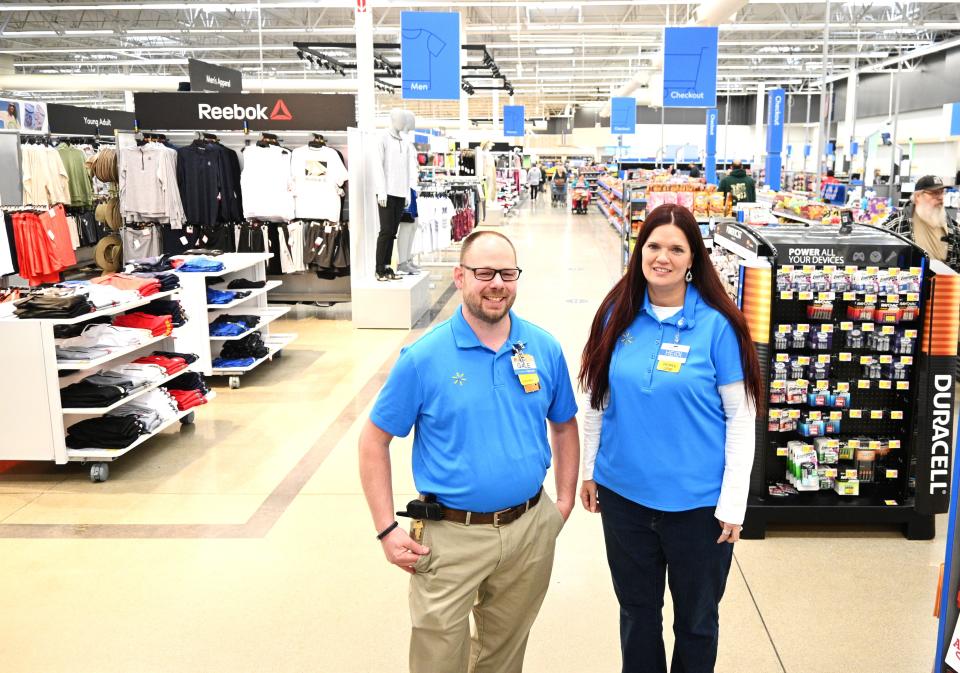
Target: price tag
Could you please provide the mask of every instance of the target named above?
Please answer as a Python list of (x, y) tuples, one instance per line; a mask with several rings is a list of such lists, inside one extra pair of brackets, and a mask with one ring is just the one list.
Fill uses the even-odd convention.
[(892, 439), (888, 441), (888, 445), (890, 449), (897, 449), (901, 448), (901, 440), (894, 440)]
[(848, 444), (848, 447), (856, 449), (860, 448), (861, 444), (860, 440), (853, 439), (848, 441), (847, 446)]
[(889, 276), (892, 277), (896, 277), (899, 273), (900, 269), (895, 267), (891, 267), (886, 270)]
[(896, 384), (896, 389), (899, 390), (909, 390), (909, 381), (898, 381)]
[(864, 355), (860, 357), (859, 361), (861, 365), (868, 365), (873, 363), (873, 357), (869, 355)]
[(800, 411), (796, 409), (792, 409), (788, 411), (787, 417), (790, 419), (799, 419), (800, 417)]
[(840, 444), (839, 440), (834, 439), (826, 441), (826, 446), (829, 448), (839, 448)]
[(789, 451), (787, 447), (778, 447), (776, 450), (776, 455), (779, 457), (786, 457), (789, 455)]
[(902, 420), (904, 417), (904, 411), (900, 410), (891, 410), (891, 420)]
[(838, 473), (837, 468), (825, 468), (823, 471), (823, 476), (829, 478), (836, 478)]
[(816, 390), (820, 390), (820, 391), (829, 389), (829, 380), (821, 380), (816, 382), (816, 387), (815, 385)]
[(830, 274), (836, 271), (836, 267), (831, 265), (827, 265), (823, 267), (822, 266), (822, 270), (827, 274)]
[(911, 356), (903, 356), (900, 360), (902, 364), (907, 365), (912, 365), (913, 363), (913, 357)]
[(883, 390), (891, 390), (893, 382), (888, 380), (879, 380), (878, 383), (879, 388)]
[(835, 327), (831, 324), (825, 324), (821, 325), (820, 330), (823, 333), (832, 333), (834, 328)]
[(783, 353), (778, 353), (776, 356), (776, 361), (779, 362), (788, 362), (790, 358), (789, 354)]
[(190, 243), (189, 242), (186, 236), (181, 236), (179, 240), (182, 245), (186, 246)]
[(893, 362), (893, 356), (888, 354), (884, 354), (879, 356), (879, 362), (882, 364), (889, 364)]
[(796, 326), (796, 330), (801, 333), (808, 333), (810, 330), (810, 325), (808, 324), (799, 324)]
[(811, 265), (804, 265), (801, 270), (805, 273), (810, 273), (816, 270), (815, 266)]
[(848, 411), (850, 419), (862, 419), (862, 410), (858, 409), (851, 409)]
[(207, 236), (205, 234), (201, 239), (204, 244), (208, 243), (209, 240)]
[(837, 390), (840, 392), (848, 392), (850, 388), (849, 382), (838, 382), (837, 385)]
[(854, 266), (845, 266), (844, 270), (847, 274), (851, 274), (856, 272), (858, 267)]
[(918, 331), (913, 329), (909, 330), (905, 330), (904, 335), (905, 337), (910, 338), (916, 339), (918, 336)]
[(841, 322), (840, 325), (840, 329), (843, 331), (849, 331), (853, 329), (853, 322)]
[(852, 353), (846, 352), (842, 352), (838, 354), (838, 358), (840, 362), (852, 362)]
[(808, 416), (809, 420), (817, 421), (822, 420), (822, 412), (818, 411), (811, 411)]
[(865, 332), (871, 332), (875, 330), (875, 325), (872, 323), (863, 323), (861, 329)]
[(800, 365), (804, 366), (808, 366), (811, 362), (811, 358), (808, 356), (798, 356), (797, 360)]
[(835, 292), (820, 292), (818, 295), (818, 299), (821, 301), (831, 301), (835, 300)]
[(792, 300), (793, 298), (793, 291), (781, 291), (780, 296), (781, 300)]
[(842, 411), (832, 411), (829, 416), (830, 420), (835, 421), (843, 420), (842, 419)]
[(843, 295), (843, 299), (846, 301), (855, 301), (856, 299), (856, 293), (854, 292), (845, 292)]
[(875, 294), (866, 294), (864, 298), (865, 303), (876, 303), (877, 299), (877, 295)]
[(850, 479), (857, 479), (858, 473), (856, 469), (846, 469), (844, 473), (844, 478), (849, 480)]
[(888, 294), (886, 297), (886, 301), (889, 303), (897, 303), (899, 300), (899, 296), (895, 294)]
[(797, 385), (802, 388), (807, 388), (808, 384), (810, 383), (806, 380), (802, 379), (795, 380)]
[(920, 298), (919, 293), (907, 293), (906, 297), (908, 302), (919, 302)]
[(922, 271), (920, 267), (910, 267), (909, 270), (911, 275), (916, 276), (920, 276), (920, 275)]
[(881, 327), (881, 334), (886, 335), (893, 335), (895, 332), (895, 328), (890, 325), (885, 325)]
[(799, 291), (798, 294), (798, 300), (813, 300), (813, 293), (810, 291)]
[(871, 420), (883, 420), (883, 410), (871, 410), (870, 415)]
[(827, 354), (822, 354), (817, 356), (817, 361), (820, 363), (830, 363), (831, 361), (831, 355)]
[(861, 389), (870, 389), (871, 387), (871, 381), (869, 380), (859, 380), (858, 383), (858, 388)]
[(781, 380), (776, 380), (771, 382), (770, 387), (773, 390), (781, 390), (785, 388), (785, 382)]
[(867, 266), (866, 269), (867, 274), (871, 274), (874, 275), (878, 274), (880, 270), (879, 267), (875, 266)]
[(778, 326), (778, 333), (783, 334), (792, 332), (792, 326), (788, 324), (782, 324)]
[(881, 442), (877, 440), (873, 440), (868, 443), (868, 448), (872, 450), (878, 450), (882, 449), (882, 442)]
[(898, 502), (895, 500), (884, 500), (884, 504), (888, 506), (898, 506)]

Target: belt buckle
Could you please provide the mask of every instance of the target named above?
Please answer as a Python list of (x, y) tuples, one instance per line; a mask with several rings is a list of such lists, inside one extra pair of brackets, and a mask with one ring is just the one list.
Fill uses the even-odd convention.
[(514, 508), (510, 507), (493, 513), (493, 521), (492, 523), (493, 527), (498, 528), (511, 522), (509, 522), (502, 524), (500, 522), (500, 515), (510, 512)]

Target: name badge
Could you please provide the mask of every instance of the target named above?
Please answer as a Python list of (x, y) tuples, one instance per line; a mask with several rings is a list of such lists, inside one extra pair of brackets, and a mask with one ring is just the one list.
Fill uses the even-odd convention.
[(672, 373), (679, 373), (689, 354), (690, 346), (672, 343), (661, 346), (657, 359), (657, 370)]
[(526, 393), (532, 393), (540, 390), (540, 384), (535, 358), (531, 355), (527, 353), (519, 353), (512, 356), (511, 360), (514, 372), (517, 376)]

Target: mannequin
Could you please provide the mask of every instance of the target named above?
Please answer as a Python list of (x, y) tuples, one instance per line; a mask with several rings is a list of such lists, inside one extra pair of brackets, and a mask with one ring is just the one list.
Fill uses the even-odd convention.
[(378, 144), (378, 161), (374, 169), (375, 192), (378, 205), (380, 226), (376, 249), (376, 280), (381, 281), (397, 280), (397, 276), (389, 266), (392, 256), (399, 223), (404, 210), (409, 204), (410, 190), (416, 183), (417, 175), (411, 176), (411, 166), (408, 147), (400, 135), (407, 123), (405, 111), (398, 109), (393, 109), (390, 116), (390, 128), (381, 137)]
[[(397, 240), (398, 264), (397, 273), (408, 275), (420, 274), (421, 269), (411, 261), (411, 252), (416, 231), (419, 224), (415, 220), (401, 222), (399, 226)], [(416, 149), (413, 143), (413, 133), (415, 126), (415, 116), (412, 112), (404, 111), (405, 121), (404, 131), (406, 135), (405, 139), (410, 163), (410, 170), (416, 184), (412, 185), (412, 189), (416, 191), (419, 185), (419, 168), (416, 157)]]

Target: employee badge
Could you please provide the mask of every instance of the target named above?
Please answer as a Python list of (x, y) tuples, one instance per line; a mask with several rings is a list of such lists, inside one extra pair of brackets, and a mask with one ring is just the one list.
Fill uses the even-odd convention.
[(666, 344), (666, 343), (661, 346), (657, 359), (657, 370), (672, 373), (679, 373), (689, 354), (690, 346), (674, 343)]
[(537, 370), (536, 362), (534, 356), (524, 352), (520, 352), (513, 355), (511, 358), (513, 369), (525, 391), (529, 393), (535, 392), (540, 390), (540, 382)]

